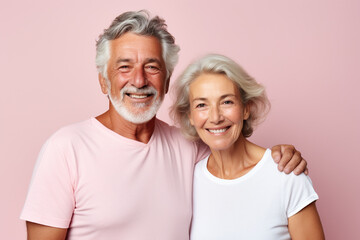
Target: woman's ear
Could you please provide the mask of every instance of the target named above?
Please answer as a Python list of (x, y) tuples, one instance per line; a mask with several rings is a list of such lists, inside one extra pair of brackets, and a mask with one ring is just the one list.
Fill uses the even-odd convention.
[(108, 90), (107, 81), (102, 75), (100, 72), (98, 75), (99, 82), (101, 87), (101, 89), (104, 94), (108, 94)]
[(247, 103), (244, 108), (243, 113), (243, 119), (246, 120), (250, 117), (250, 111), (251, 103)]
[(194, 126), (194, 123), (191, 117), (191, 113), (188, 113), (188, 117), (191, 125)]

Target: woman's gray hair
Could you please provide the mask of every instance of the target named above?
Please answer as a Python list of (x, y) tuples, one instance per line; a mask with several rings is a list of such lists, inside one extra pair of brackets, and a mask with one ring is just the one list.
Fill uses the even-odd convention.
[(262, 121), (270, 109), (270, 103), (266, 95), (264, 87), (255, 81), (255, 79), (248, 75), (244, 69), (235, 62), (226, 56), (215, 54), (209, 54), (190, 64), (178, 78), (173, 88), (175, 99), (170, 113), (175, 123), (179, 125), (186, 138), (193, 140), (198, 140), (199, 137), (194, 127), (190, 123), (189, 117), (190, 113), (189, 88), (190, 84), (199, 76), (204, 73), (224, 74), (229, 79), (238, 87), (241, 97), (242, 102), (244, 106), (249, 105), (250, 109), (250, 115), (248, 119), (244, 121), (242, 131), (243, 137), (249, 137), (252, 135), (254, 126)]
[(107, 79), (107, 64), (110, 57), (110, 46), (109, 41), (114, 40), (118, 38), (125, 33), (130, 32), (140, 35), (156, 37), (160, 41), (162, 48), (162, 54), (166, 67), (167, 74), (166, 75), (166, 80), (168, 80), (172, 74), (174, 68), (178, 61), (178, 53), (180, 49), (175, 43), (175, 39), (167, 30), (167, 26), (164, 20), (157, 16), (151, 18), (148, 12), (144, 10), (134, 12), (126, 12), (115, 18), (108, 29), (105, 29), (103, 34), (99, 36), (99, 39), (96, 44), (96, 64), (98, 72), (105, 78)]

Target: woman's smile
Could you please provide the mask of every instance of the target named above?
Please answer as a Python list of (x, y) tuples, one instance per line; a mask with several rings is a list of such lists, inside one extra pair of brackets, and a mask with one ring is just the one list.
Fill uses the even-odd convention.
[(195, 128), (200, 138), (213, 149), (220, 150), (224, 150), (228, 149), (238, 140), (242, 130), (243, 122), (248, 116), (248, 109), (242, 105), (240, 92), (235, 84), (223, 74), (212, 74), (204, 73), (197, 77), (190, 85), (190, 107), (191, 109), (189, 117), (190, 122)]

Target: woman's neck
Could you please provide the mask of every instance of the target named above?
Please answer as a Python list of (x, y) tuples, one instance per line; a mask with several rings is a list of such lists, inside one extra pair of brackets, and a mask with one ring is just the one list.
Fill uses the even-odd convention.
[(208, 161), (207, 167), (210, 173), (219, 178), (226, 179), (235, 179), (240, 177), (244, 175), (252, 169), (261, 159), (265, 151), (265, 149), (254, 144), (245, 139), (243, 136), (240, 136), (238, 140), (229, 148), (225, 150), (217, 150), (211, 149), (211, 154)]

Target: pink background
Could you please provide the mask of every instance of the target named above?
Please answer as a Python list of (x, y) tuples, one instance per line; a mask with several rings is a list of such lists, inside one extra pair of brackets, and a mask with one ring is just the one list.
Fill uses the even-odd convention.
[[(42, 144), (55, 130), (64, 125), (98, 115), (107, 109), (107, 98), (101, 94), (94, 62), (95, 52), (95, 39), (108, 24), (122, 11), (146, 9), (165, 18), (181, 49), (180, 60), (174, 74), (174, 79), (184, 67), (197, 56), (210, 52), (222, 53), (238, 61), (252, 75), (266, 86), (272, 105), (272, 109), (266, 121), (256, 131), (251, 140), (265, 147), (280, 143), (293, 143), (308, 161), (312, 180), (320, 198), (317, 204), (321, 216), (327, 239), (360, 239), (359, 205), (360, 190), (358, 173), (360, 166), (360, 159), (357, 151), (360, 146), (360, 107), (358, 94), (360, 86), (360, 1), (342, 0), (297, 0), (211, 1), (207, 0), (174, 2), (162, 0), (140, 1), (99, 1), (93, 0), (69, 1), (24, 0), (0, 2), (0, 47), (1, 87), (0, 104), (1, 108), (0, 127), (1, 164), (0, 171), (1, 202), (0, 207), (0, 227), (1, 239), (25, 239), (25, 224), (18, 218), (24, 201), (36, 158)], [(169, 122), (167, 111), (171, 101), (168, 97), (158, 116)]]

